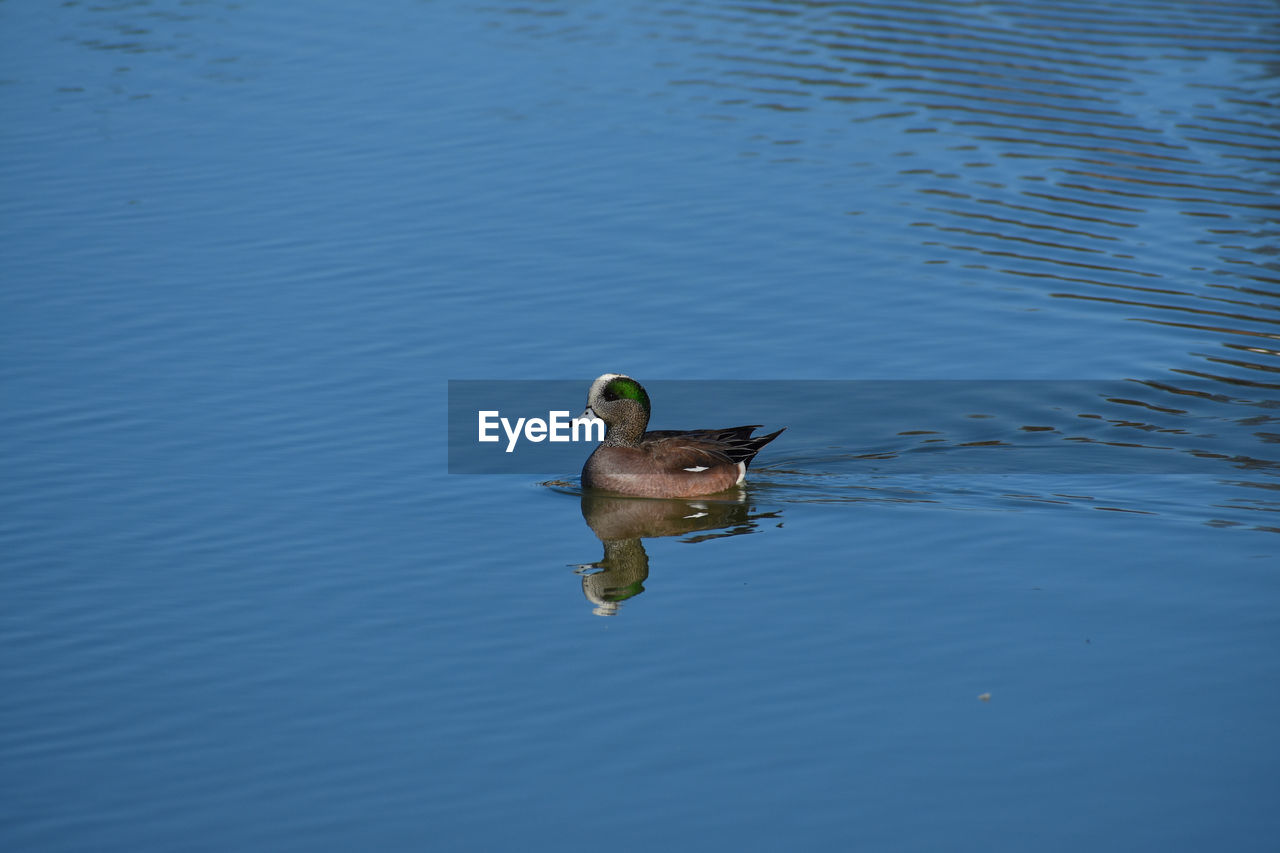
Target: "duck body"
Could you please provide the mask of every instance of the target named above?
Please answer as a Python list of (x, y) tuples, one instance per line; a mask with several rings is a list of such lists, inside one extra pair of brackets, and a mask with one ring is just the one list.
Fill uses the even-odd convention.
[(760, 425), (750, 425), (720, 429), (645, 431), (651, 410), (647, 393), (636, 381), (622, 374), (604, 374), (593, 383), (584, 417), (594, 415), (606, 422), (606, 437), (587, 460), (582, 471), (583, 487), (639, 497), (681, 498), (713, 494), (743, 483), (749, 463), (762, 447), (778, 436), (784, 429), (759, 437), (751, 435)]

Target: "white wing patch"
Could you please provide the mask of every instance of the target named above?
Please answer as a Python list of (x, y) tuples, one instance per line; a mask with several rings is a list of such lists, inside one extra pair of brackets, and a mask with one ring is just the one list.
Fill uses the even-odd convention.
[(699, 473), (708, 470), (708, 466), (695, 466), (693, 467), (684, 468), (685, 471), (693, 473)]

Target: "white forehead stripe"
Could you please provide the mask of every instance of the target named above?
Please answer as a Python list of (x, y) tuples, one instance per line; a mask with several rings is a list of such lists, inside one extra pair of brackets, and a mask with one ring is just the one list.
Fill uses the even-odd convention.
[(594, 396), (603, 392), (604, 388), (611, 380), (625, 376), (624, 374), (606, 373), (599, 377), (593, 382), (589, 392), (589, 396)]

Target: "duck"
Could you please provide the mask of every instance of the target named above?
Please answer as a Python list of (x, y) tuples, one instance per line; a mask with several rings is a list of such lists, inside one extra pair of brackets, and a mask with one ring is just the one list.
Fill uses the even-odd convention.
[(625, 374), (606, 373), (595, 379), (589, 390), (587, 408), (578, 419), (598, 418), (606, 424), (605, 438), (583, 465), (581, 478), (584, 488), (631, 496), (657, 498), (683, 498), (715, 494), (742, 484), (749, 464), (759, 451), (787, 428), (763, 436), (752, 436), (761, 424), (715, 429), (646, 431), (652, 410), (649, 395), (640, 383)]

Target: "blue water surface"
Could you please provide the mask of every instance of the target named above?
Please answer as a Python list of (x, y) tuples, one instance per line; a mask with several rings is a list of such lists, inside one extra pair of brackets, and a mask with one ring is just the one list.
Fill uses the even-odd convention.
[[(660, 2), (112, 3), (0, 2), (0, 841), (4, 850), (779, 850), (1271, 850), (1280, 831), (1280, 616), (1280, 408), (1277, 121), (1280, 18), (1273, 3), (946, 3)], [(448, 380), (574, 380), (577, 396), (544, 407), (578, 409), (600, 373), (726, 384), (703, 399), (654, 400), (654, 427), (723, 427), (743, 416), (790, 429), (759, 455), (744, 491), (696, 502), (620, 501), (582, 493), (578, 458), (552, 474), (448, 474)], [(731, 380), (882, 380), (880, 400), (805, 398), (803, 418), (782, 392), (724, 402)], [(973, 455), (1035, 446), (1037, 463), (994, 469)], [(929, 390), (934, 382), (987, 392), (971, 405)], [(1086, 394), (1091, 382), (1132, 386), (1132, 394)]]

